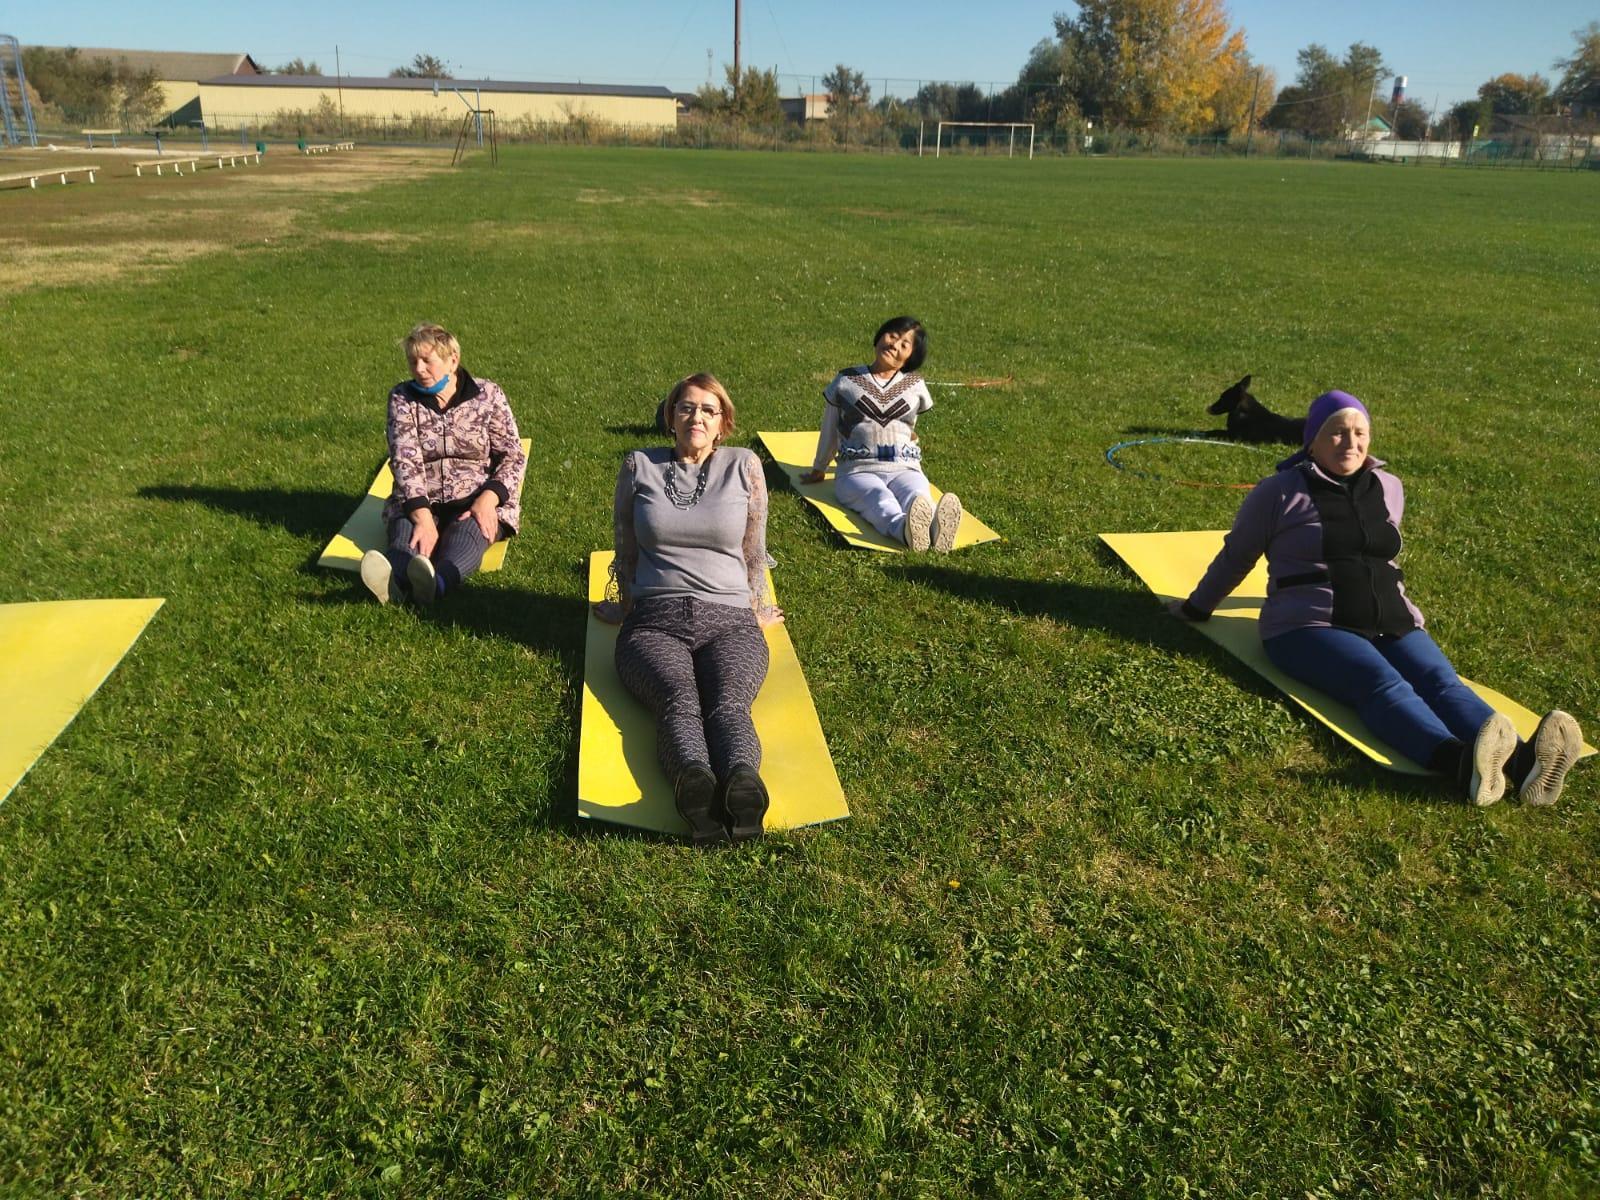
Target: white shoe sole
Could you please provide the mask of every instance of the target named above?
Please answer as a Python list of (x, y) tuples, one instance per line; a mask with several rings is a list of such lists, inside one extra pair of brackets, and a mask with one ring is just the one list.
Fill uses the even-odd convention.
[(1550, 806), (1560, 797), (1566, 775), (1582, 753), (1583, 742), (1579, 723), (1569, 714), (1560, 710), (1553, 710), (1542, 718), (1533, 739), (1535, 764), (1519, 790), (1521, 803), (1532, 806)]
[(414, 602), (423, 605), (431, 605), (436, 598), (436, 572), (433, 564), (429, 558), (419, 554), (412, 557), (407, 565), (406, 574)]
[(360, 577), (363, 583), (381, 605), (400, 599), (394, 576), (392, 565), (385, 554), (379, 550), (374, 549), (366, 552), (360, 563)]
[(934, 516), (934, 507), (926, 497), (920, 495), (915, 498), (907, 511), (904, 529), (905, 542), (909, 549), (915, 552), (926, 552), (931, 544), (930, 531)]
[(962, 519), (963, 511), (961, 502), (957, 496), (951, 493), (945, 493), (940, 499), (935, 509), (931, 529), (931, 546), (934, 551), (940, 553), (948, 553), (953, 549)]
[(1472, 749), (1473, 770), (1467, 796), (1468, 804), (1481, 807), (1492, 805), (1503, 797), (1506, 787), (1505, 766), (1516, 747), (1518, 739), (1513, 725), (1504, 714), (1495, 713), (1486, 719), (1475, 738)]

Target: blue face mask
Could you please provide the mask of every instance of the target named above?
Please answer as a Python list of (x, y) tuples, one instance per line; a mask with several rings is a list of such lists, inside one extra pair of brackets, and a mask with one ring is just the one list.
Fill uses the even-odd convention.
[(426, 387), (413, 380), (411, 386), (421, 394), (431, 396), (439, 394), (450, 383), (452, 376), (447, 374), (433, 385)]

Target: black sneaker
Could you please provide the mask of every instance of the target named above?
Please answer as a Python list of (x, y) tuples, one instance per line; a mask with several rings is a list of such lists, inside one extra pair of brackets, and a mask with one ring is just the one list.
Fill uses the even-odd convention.
[(675, 806), (689, 827), (688, 839), (693, 846), (702, 847), (726, 841), (728, 836), (717, 794), (717, 780), (711, 771), (703, 766), (691, 765), (679, 772), (674, 791)]
[(1578, 722), (1569, 714), (1560, 710), (1552, 710), (1541, 719), (1531, 742), (1534, 762), (1519, 786), (1519, 795), (1522, 803), (1534, 806), (1546, 806), (1554, 804), (1560, 796), (1566, 775), (1582, 753), (1583, 741)]
[(730, 770), (722, 789), (723, 805), (728, 817), (728, 833), (735, 843), (760, 838), (764, 829), (763, 819), (770, 803), (767, 790), (757, 771), (747, 764), (737, 764)]

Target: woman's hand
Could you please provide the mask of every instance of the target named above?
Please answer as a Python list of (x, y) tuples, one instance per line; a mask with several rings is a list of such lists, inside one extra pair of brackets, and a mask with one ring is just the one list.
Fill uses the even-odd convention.
[(412, 554), (430, 557), (439, 539), (439, 533), (433, 514), (427, 508), (420, 508), (410, 516), (414, 524), (413, 534), (408, 544), (408, 548)]
[(1166, 611), (1172, 616), (1186, 623), (1195, 623), (1187, 614), (1184, 607), (1187, 602), (1183, 599), (1173, 599), (1166, 604)]
[(623, 621), (625, 614), (621, 604), (616, 601), (605, 600), (592, 605), (592, 611), (598, 619), (607, 624), (618, 625)]
[(782, 609), (776, 606), (771, 606), (765, 610), (756, 612), (759, 626), (764, 629), (784, 622), (784, 613)]
[(802, 474), (799, 478), (801, 483), (814, 484), (824, 482), (826, 478), (826, 474), (825, 470), (811, 470)]
[(485, 539), (492, 544), (498, 535), (499, 523), (497, 512), (498, 498), (493, 492), (485, 491), (479, 494), (468, 511), (461, 514), (458, 520), (474, 519)]

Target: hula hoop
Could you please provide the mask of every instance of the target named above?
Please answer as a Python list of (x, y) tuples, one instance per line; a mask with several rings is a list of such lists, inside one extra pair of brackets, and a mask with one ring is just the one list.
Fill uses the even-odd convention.
[(953, 381), (929, 381), (930, 386), (953, 388), (969, 388), (980, 389), (1006, 386), (1015, 380), (1013, 375), (997, 378), (977, 378), (959, 382)]
[(1261, 448), (1245, 443), (1237, 443), (1215, 438), (1190, 436), (1163, 436), (1122, 441), (1105, 451), (1105, 460), (1117, 470), (1124, 471), (1138, 478), (1154, 481), (1167, 482), (1189, 487), (1234, 490), (1249, 490), (1257, 485), (1253, 483), (1220, 483), (1169, 478), (1154, 472), (1143, 471), (1119, 462), (1116, 456), (1119, 451), (1136, 446), (1165, 443), (1180, 444), (1201, 444), (1241, 448), (1261, 452)]

